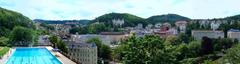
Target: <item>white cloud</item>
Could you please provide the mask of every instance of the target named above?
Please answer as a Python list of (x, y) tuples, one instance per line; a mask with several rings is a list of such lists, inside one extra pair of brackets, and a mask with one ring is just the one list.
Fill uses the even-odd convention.
[(172, 13), (179, 14), (187, 17), (200, 19), (198, 18), (216, 18), (229, 16), (239, 14), (240, 12), (240, 7), (239, 0), (2, 0), (4, 1), (0, 1), (0, 6), (11, 10), (17, 11), (31, 18), (32, 19), (40, 18), (41, 19), (93, 19), (101, 15), (108, 13), (115, 12), (124, 13), (128, 13), (136, 15), (145, 18), (149, 17), (153, 15), (158, 15)]

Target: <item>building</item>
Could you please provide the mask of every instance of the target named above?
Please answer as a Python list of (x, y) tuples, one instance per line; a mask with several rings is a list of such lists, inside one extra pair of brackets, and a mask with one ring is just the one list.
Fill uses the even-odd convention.
[(220, 24), (216, 22), (212, 22), (211, 25), (211, 29), (215, 31), (215, 30), (219, 28)]
[(162, 38), (166, 38), (168, 36), (173, 35), (177, 35), (178, 34), (176, 29), (175, 28), (171, 28), (166, 30), (162, 29), (158, 30), (154, 30), (154, 33), (158, 35)]
[(128, 38), (128, 34), (125, 34), (125, 32), (101, 32), (100, 34), (101, 36), (105, 36), (109, 38), (104, 40), (103, 38), (102, 41), (105, 42), (109, 42), (110, 43), (110, 47), (114, 47), (114, 45), (116, 45), (121, 44), (118, 42), (124, 39)]
[(223, 38), (224, 38), (224, 32), (223, 31), (219, 31), (205, 30), (192, 30), (192, 36), (197, 40), (201, 40), (203, 36), (204, 37), (215, 38), (220, 38), (218, 37)]
[(40, 35), (38, 38), (38, 43), (35, 45), (42, 45), (47, 46), (48, 45), (52, 45), (48, 38), (50, 37), (47, 35)]
[(227, 37), (232, 39), (236, 39), (240, 40), (240, 30), (233, 29), (229, 29), (231, 30), (228, 30), (227, 35)]
[(171, 24), (167, 22), (165, 23), (163, 23), (161, 27), (165, 28), (168, 27), (166, 28), (171, 28)]
[(153, 26), (158, 29), (163, 25), (161, 23), (157, 23)]
[(143, 24), (139, 23), (136, 27), (135, 25), (135, 29), (143, 29)]
[(177, 21), (175, 24), (178, 29), (179, 27), (179, 32), (181, 33), (185, 33), (186, 31), (187, 21)]
[(112, 21), (113, 25), (118, 26), (122, 26), (124, 23), (124, 19), (113, 19)]
[(66, 43), (69, 53), (66, 54), (70, 57), (68, 58), (75, 60), (73, 61), (77, 61), (78, 64), (97, 64), (97, 59), (98, 61), (97, 57), (98, 59), (97, 52), (97, 46), (95, 44), (83, 43), (76, 42), (72, 41), (73, 42), (66, 42)]
[(123, 39), (127, 37), (126, 36), (125, 33), (121, 32), (103, 32), (99, 34), (92, 34), (78, 35), (73, 35), (71, 36), (71, 40), (79, 42), (86, 42), (90, 39), (95, 38), (99, 38), (102, 42), (102, 43), (111, 47), (112, 46), (118, 44), (118, 40), (119, 41)]
[(71, 38), (73, 41), (79, 42), (83, 43), (88, 41), (90, 39), (95, 38), (99, 38), (102, 42), (103, 44), (111, 46), (109, 45), (111, 45), (110, 41), (110, 37), (102, 35), (92, 34), (85, 34), (83, 35), (72, 35)]
[(146, 29), (152, 29), (153, 27), (153, 25), (152, 24), (148, 24), (145, 28)]

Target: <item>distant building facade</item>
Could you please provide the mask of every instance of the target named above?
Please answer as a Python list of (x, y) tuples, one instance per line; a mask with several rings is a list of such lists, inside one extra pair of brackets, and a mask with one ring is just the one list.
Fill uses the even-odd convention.
[(219, 31), (205, 30), (192, 30), (192, 36), (197, 40), (201, 40), (203, 36), (204, 37), (215, 38), (220, 38), (218, 37), (223, 38), (224, 38), (224, 32), (223, 31)]
[(97, 54), (98, 50), (97, 52), (97, 46), (95, 44), (85, 43), (71, 42), (66, 42), (67, 47), (69, 52), (68, 53), (68, 57), (69, 55), (70, 59), (74, 59), (76, 61), (81, 64), (97, 64), (97, 59), (98, 61), (97, 57), (98, 58)]
[(177, 21), (175, 24), (177, 28), (178, 28), (180, 33), (185, 33), (186, 31), (187, 21)]
[(112, 21), (113, 25), (118, 26), (122, 26), (124, 23), (125, 22), (124, 19), (113, 19)]
[(232, 39), (236, 39), (240, 40), (240, 30), (232, 29), (230, 29), (227, 33), (227, 37)]
[[(158, 30), (155, 30), (154, 33), (158, 35), (162, 38), (166, 38), (168, 36), (173, 35), (177, 35), (178, 33), (176, 29), (174, 28), (170, 28), (169, 30), (169, 28), (166, 30), (162, 29)], [(165, 27), (165, 29), (166, 29), (166, 28)]]
[(125, 33), (119, 32), (103, 32), (99, 34), (93, 34), (79, 35), (73, 35), (72, 34), (71, 39), (76, 41), (77, 42), (86, 42), (90, 39), (95, 38), (99, 38), (102, 42), (102, 43), (111, 47), (111, 46), (119, 43), (117, 42), (123, 39), (127, 37), (126, 36)]
[(161, 28), (162, 24), (161, 23), (157, 23), (153, 26), (158, 29), (159, 28)]
[(212, 22), (211, 25), (211, 29), (215, 31), (215, 30), (219, 28), (220, 24), (216, 22)]

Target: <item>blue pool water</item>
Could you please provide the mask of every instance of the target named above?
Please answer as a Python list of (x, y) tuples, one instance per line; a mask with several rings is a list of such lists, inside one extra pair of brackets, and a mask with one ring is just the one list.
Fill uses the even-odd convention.
[(16, 48), (15, 52), (13, 53), (11, 57), (10, 57), (6, 63), (7, 64), (61, 64), (61, 62), (54, 56), (45, 48)]

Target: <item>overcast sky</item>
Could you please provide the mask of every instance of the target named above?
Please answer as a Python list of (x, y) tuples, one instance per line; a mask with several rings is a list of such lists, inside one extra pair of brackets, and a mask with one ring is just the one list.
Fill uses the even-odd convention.
[(154, 15), (158, 15), (172, 13), (177, 14), (188, 17), (194, 19), (222, 18), (223, 17), (235, 15), (240, 14), (240, 0), (0, 0), (0, 7), (1, 7), (19, 12), (32, 19), (40, 19), (57, 20), (55, 19), (61, 20), (65, 19), (68, 20), (77, 19), (75, 20), (82, 19), (93, 19), (101, 15), (113, 12), (122, 13), (128, 13), (136, 15), (145, 18), (147, 18)]

